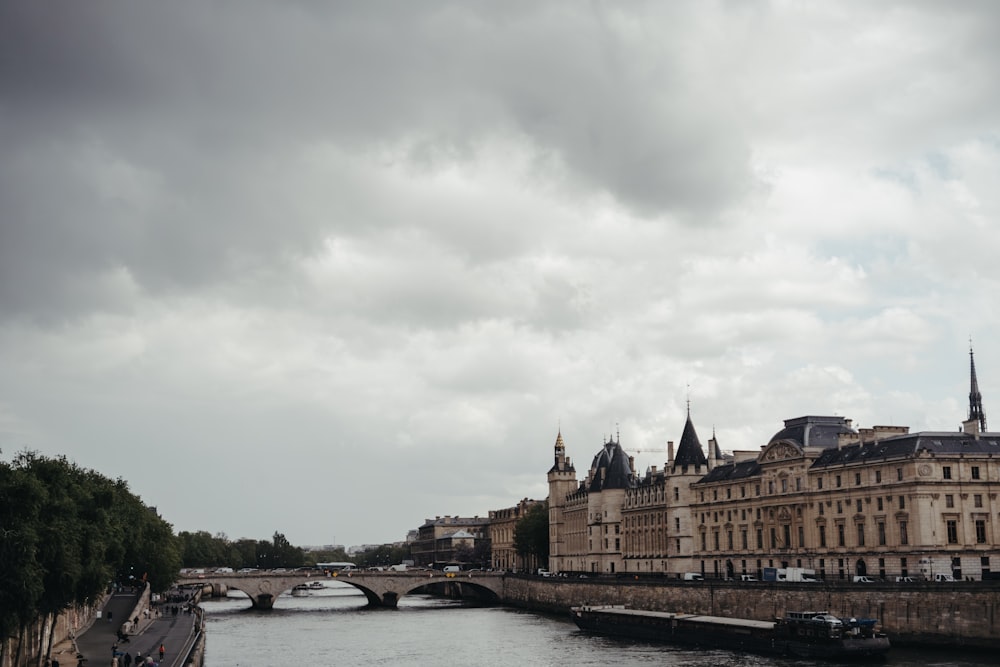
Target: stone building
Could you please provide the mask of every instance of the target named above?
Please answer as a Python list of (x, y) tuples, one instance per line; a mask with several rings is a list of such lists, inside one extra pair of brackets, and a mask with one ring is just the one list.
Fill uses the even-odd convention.
[(446, 515), (428, 519), (418, 528), (418, 536), (410, 545), (414, 565), (431, 567), (435, 564), (449, 563), (455, 560), (455, 551), (460, 548), (473, 549), (482, 541), (488, 539), (487, 530), (489, 519), (478, 517), (462, 517)]
[(514, 546), (514, 536), (517, 523), (531, 508), (544, 502), (525, 498), (513, 507), (490, 511), (488, 529), (491, 547), (491, 565), (494, 569), (518, 572), (533, 571), (548, 564), (540, 564), (531, 559), (526, 562), (516, 550)]
[(970, 350), (971, 382), (969, 415), (960, 431), (911, 433), (905, 426), (882, 426), (855, 430), (850, 420), (835, 416), (807, 416), (791, 419), (758, 451), (739, 451), (725, 459), (713, 435), (706, 455), (688, 413), (677, 453), (669, 442), (665, 469), (651, 468), (640, 478), (617, 441), (609, 440), (597, 454), (585, 481), (578, 483), (560, 434), (556, 440), (554, 467), (549, 471), (551, 548), (550, 567), (553, 571), (661, 573), (670, 576), (697, 571), (708, 577), (760, 576), (766, 567), (800, 567), (814, 569), (820, 578), (845, 579), (858, 575), (889, 578), (903, 576), (930, 578), (942, 574), (979, 580), (1000, 570), (1000, 500), (1000, 433), (988, 432)]

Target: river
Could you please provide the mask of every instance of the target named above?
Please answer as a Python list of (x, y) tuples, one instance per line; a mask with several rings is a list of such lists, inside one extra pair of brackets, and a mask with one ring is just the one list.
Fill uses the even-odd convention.
[[(418, 595), (402, 597), (397, 610), (365, 609), (366, 597), (349, 585), (327, 581), (327, 589), (302, 596), (281, 595), (270, 612), (253, 611), (243, 593), (233, 592), (228, 598), (204, 601), (207, 637), (206, 667), (264, 667), (354, 665), (452, 667), (586, 666), (749, 667), (810, 667), (829, 663), (779, 659), (720, 651), (683, 649), (670, 646), (592, 636), (578, 630), (568, 617), (546, 615), (502, 607), (468, 607), (461, 603)], [(982, 656), (893, 648), (885, 666), (983, 667), (997, 663)]]

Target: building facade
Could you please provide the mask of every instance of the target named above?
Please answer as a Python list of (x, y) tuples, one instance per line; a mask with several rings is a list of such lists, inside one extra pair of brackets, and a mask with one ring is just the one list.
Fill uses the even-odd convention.
[(640, 478), (617, 441), (611, 440), (598, 452), (584, 481), (577, 482), (560, 433), (555, 446), (555, 463), (548, 473), (550, 516), (550, 569), (559, 572), (682, 574), (695, 571), (707, 577), (732, 578), (747, 574), (761, 577), (764, 568), (798, 567), (814, 569), (820, 578), (849, 579), (855, 576), (932, 578), (937, 575), (976, 579), (991, 578), (1000, 568), (1000, 433), (988, 432), (970, 350), (971, 380), (969, 416), (957, 432), (911, 432), (905, 426), (882, 426), (855, 430), (850, 420), (835, 416), (805, 416), (791, 419), (758, 451), (738, 451), (724, 458), (713, 435), (705, 454), (688, 412), (677, 453), (669, 442), (665, 469), (651, 468)]
[(417, 538), (410, 543), (411, 556), (416, 566), (432, 567), (436, 564), (440, 565), (455, 562), (456, 550), (462, 549), (467, 552), (473, 550), (488, 537), (487, 530), (489, 519), (478, 517), (439, 516), (434, 519), (428, 519), (417, 529), (418, 533)]
[(490, 511), (488, 531), (491, 545), (491, 565), (493, 569), (517, 572), (531, 572), (546, 564), (538, 564), (532, 556), (526, 559), (517, 553), (514, 542), (515, 531), (517, 523), (531, 508), (545, 502), (525, 498), (513, 507)]

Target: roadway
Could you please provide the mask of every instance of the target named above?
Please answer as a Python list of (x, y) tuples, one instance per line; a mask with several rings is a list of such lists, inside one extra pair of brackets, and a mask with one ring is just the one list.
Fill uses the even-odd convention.
[[(168, 613), (173, 605), (161, 604), (163, 613), (158, 615), (153, 611), (150, 618), (140, 618), (136, 634), (129, 635), (129, 642), (118, 643), (118, 651), (127, 652), (132, 656), (134, 665), (137, 652), (141, 652), (143, 659), (151, 654), (160, 667), (181, 667), (194, 637), (196, 616), (179, 611), (176, 616)], [(85, 660), (84, 667), (100, 667), (111, 664), (112, 648), (117, 641), (116, 632), (126, 620), (138, 601), (139, 593), (118, 593), (111, 596), (102, 611), (101, 618), (97, 619), (76, 638), (77, 649)], [(78, 664), (75, 658), (72, 662), (62, 656), (56, 656), (60, 662), (60, 667), (73, 667)], [(159, 663), (158, 648), (162, 643), (165, 648), (164, 660)]]

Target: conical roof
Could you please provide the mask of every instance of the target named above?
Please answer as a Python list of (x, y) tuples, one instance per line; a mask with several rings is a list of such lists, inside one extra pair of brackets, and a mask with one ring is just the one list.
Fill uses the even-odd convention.
[(690, 415), (689, 411), (677, 451), (673, 463), (674, 470), (679, 466), (698, 465), (707, 465), (707, 460), (693, 424)]

